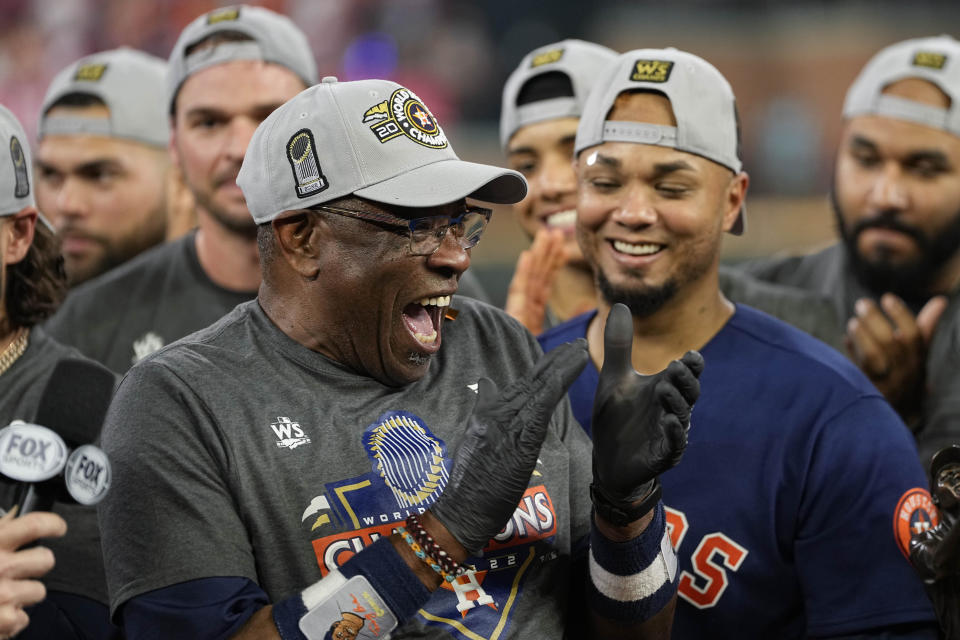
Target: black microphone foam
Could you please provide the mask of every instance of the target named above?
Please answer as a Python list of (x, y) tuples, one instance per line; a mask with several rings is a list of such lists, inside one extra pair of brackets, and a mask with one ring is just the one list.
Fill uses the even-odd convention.
[(96, 441), (99, 436), (113, 392), (115, 380), (113, 373), (98, 363), (89, 360), (65, 359), (57, 363), (42, 393), (34, 422), (58, 433), (70, 448)]

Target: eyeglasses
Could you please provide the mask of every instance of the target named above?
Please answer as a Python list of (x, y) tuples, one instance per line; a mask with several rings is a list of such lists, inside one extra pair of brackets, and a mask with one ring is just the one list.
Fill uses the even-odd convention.
[(409, 243), (411, 254), (421, 256), (430, 256), (438, 250), (448, 230), (452, 231), (462, 249), (469, 249), (477, 245), (492, 215), (492, 210), (469, 205), (462, 214), (456, 217), (444, 216), (433, 216), (410, 219), (397, 217), (384, 212), (360, 211), (322, 205), (314, 205), (310, 209), (319, 210), (406, 230), (409, 236)]

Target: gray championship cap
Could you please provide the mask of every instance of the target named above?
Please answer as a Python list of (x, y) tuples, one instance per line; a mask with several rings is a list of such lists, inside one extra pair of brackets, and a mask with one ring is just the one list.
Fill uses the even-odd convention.
[(31, 154), (23, 127), (10, 110), (0, 104), (0, 138), (6, 148), (6, 152), (0, 152), (0, 216), (14, 215), (27, 206), (36, 206), (32, 189), (33, 181)]
[[(172, 110), (179, 89), (189, 76), (205, 68), (236, 60), (259, 60), (284, 66), (293, 72), (309, 87), (317, 82), (317, 68), (313, 53), (304, 33), (287, 17), (261, 7), (239, 5), (214, 10), (193, 20), (181, 33), (170, 55), (167, 82), (167, 109)], [(237, 32), (250, 39), (220, 42), (215, 47), (203, 48), (187, 53), (188, 49), (213, 35), (222, 32)]]
[[(50, 84), (42, 104), (39, 121), (39, 138), (49, 135), (92, 135), (123, 138), (154, 146), (165, 147), (169, 140), (168, 117), (164, 109), (164, 87), (167, 65), (164, 60), (131, 48), (120, 48), (94, 54), (80, 59), (58, 73)], [(72, 93), (90, 94), (100, 99), (109, 109), (109, 118), (95, 118), (68, 116), (47, 117), (48, 110), (61, 98)]]
[(516, 203), (526, 195), (526, 182), (518, 172), (459, 160), (440, 126), (426, 105), (410, 90), (387, 80), (365, 80), (341, 83), (330, 76), (279, 107), (259, 125), (252, 138), (237, 179), (255, 222), (266, 223), (285, 211), (306, 208), (352, 194), (380, 203), (408, 207), (427, 207), (443, 205), (467, 197), (494, 203)]
[[(527, 54), (509, 77), (504, 87), (500, 123), (500, 140), (502, 148), (506, 149), (509, 140), (518, 129), (533, 123), (567, 117), (580, 117), (591, 87), (601, 71), (617, 57), (616, 52), (604, 46), (576, 39), (569, 39), (541, 47)], [(574, 95), (550, 98), (521, 105), (517, 104), (522, 89), (531, 79), (549, 72), (561, 72), (569, 78)]]
[[(842, 115), (847, 118), (863, 115), (876, 115), (909, 121), (946, 131), (960, 137), (960, 42), (947, 35), (912, 39), (893, 44), (881, 50), (867, 63), (847, 92)], [(884, 95), (883, 90), (889, 85), (905, 78), (918, 78), (932, 83), (951, 99), (950, 107), (944, 109), (892, 95)]]
[[(662, 49), (639, 49), (622, 54), (600, 74), (586, 103), (578, 128), (575, 145), (575, 154), (604, 142), (628, 142), (668, 147), (701, 156), (738, 173), (743, 169), (738, 153), (738, 129), (734, 94), (728, 82), (714, 66), (698, 56), (672, 48)], [(607, 121), (607, 116), (621, 92), (645, 90), (663, 94), (669, 99), (677, 125), (671, 126), (629, 121)], [(745, 209), (742, 209), (731, 230), (734, 235), (741, 235), (745, 227)]]

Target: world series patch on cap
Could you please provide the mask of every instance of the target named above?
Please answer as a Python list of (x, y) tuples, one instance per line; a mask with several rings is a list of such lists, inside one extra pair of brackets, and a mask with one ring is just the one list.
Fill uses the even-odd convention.
[[(575, 154), (605, 142), (628, 142), (668, 147), (703, 157), (738, 173), (743, 169), (739, 154), (738, 131), (735, 98), (731, 87), (722, 74), (711, 64), (698, 56), (672, 48), (660, 49), (639, 49), (622, 54), (601, 72), (588, 98), (581, 117), (575, 141)], [(619, 95), (636, 90), (649, 91), (664, 95), (669, 100), (677, 126), (630, 121), (614, 121), (606, 119)], [(745, 207), (730, 230), (735, 235), (743, 234), (745, 226)]]
[[(510, 139), (519, 128), (539, 122), (566, 117), (580, 117), (591, 87), (602, 69), (617, 58), (616, 52), (602, 45), (575, 39), (568, 39), (535, 49), (526, 55), (508, 78), (503, 91), (500, 124), (500, 145), (505, 149)], [(572, 95), (554, 97), (518, 105), (520, 93), (528, 82), (544, 74), (557, 72), (565, 75), (570, 81)]]
[(384, 80), (366, 80), (341, 83), (331, 76), (284, 104), (262, 122), (251, 139), (237, 181), (244, 194), (250, 212), (257, 223), (269, 222), (283, 212), (306, 208), (352, 194), (376, 202), (406, 207), (434, 207), (467, 198), (496, 203), (515, 203), (526, 195), (526, 181), (515, 171), (459, 160), (437, 120), (425, 103), (409, 88)]
[[(167, 65), (164, 60), (137, 50), (124, 47), (97, 53), (76, 61), (59, 72), (49, 86), (41, 107), (39, 122), (39, 136), (42, 140), (47, 135), (91, 135), (123, 138), (158, 147), (166, 147), (169, 140), (169, 119), (163, 105)], [(109, 112), (108, 117), (81, 117), (66, 115), (48, 116), (48, 112), (61, 98), (74, 93), (87, 94), (95, 97), (105, 104)]]
[[(169, 72), (166, 84), (168, 110), (172, 107), (176, 96), (184, 82), (193, 74), (208, 67), (237, 60), (260, 60), (285, 67), (293, 72), (308, 86), (317, 82), (316, 62), (305, 34), (288, 17), (258, 6), (238, 5), (213, 10), (196, 18), (183, 30), (174, 46), (169, 59)], [(238, 34), (242, 39), (226, 38), (214, 46), (194, 48), (215, 34)]]
[[(864, 115), (876, 115), (908, 121), (938, 129), (960, 136), (960, 42), (947, 34), (936, 37), (910, 39), (896, 43), (881, 50), (867, 63), (849, 89), (844, 102), (843, 115), (848, 118)], [(905, 78), (919, 78), (934, 85), (950, 99), (950, 106), (943, 108), (906, 99), (898, 96), (885, 94), (884, 90), (890, 85)]]

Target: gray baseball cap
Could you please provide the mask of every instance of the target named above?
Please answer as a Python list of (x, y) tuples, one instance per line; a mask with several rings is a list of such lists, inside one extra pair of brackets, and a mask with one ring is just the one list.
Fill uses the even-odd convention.
[[(167, 78), (167, 111), (172, 110), (179, 89), (189, 76), (198, 71), (215, 65), (237, 60), (259, 60), (284, 66), (301, 78), (307, 87), (317, 82), (317, 68), (313, 53), (304, 33), (287, 17), (261, 7), (239, 5), (211, 11), (196, 18), (182, 31), (169, 57), (169, 72)], [(187, 50), (198, 43), (219, 32), (238, 32), (247, 36), (250, 40), (222, 42), (211, 48), (202, 48), (187, 55)]]
[[(877, 115), (913, 122), (949, 132), (960, 137), (960, 42), (946, 34), (936, 37), (909, 39), (884, 48), (867, 63), (847, 92), (842, 115), (847, 118), (863, 115)], [(945, 109), (882, 93), (888, 85), (906, 78), (918, 78), (934, 84), (950, 98), (952, 104)]]
[[(628, 142), (668, 147), (701, 156), (738, 173), (743, 169), (738, 153), (738, 130), (734, 94), (728, 82), (714, 66), (698, 56), (672, 48), (661, 49), (639, 49), (622, 54), (600, 74), (584, 108), (576, 136), (575, 151), (577, 155), (585, 149), (606, 142)], [(669, 99), (677, 125), (671, 126), (629, 121), (609, 121), (606, 117), (620, 93), (639, 89), (661, 93)], [(735, 235), (741, 235), (745, 227), (745, 208), (730, 231)]]
[[(580, 117), (589, 92), (599, 73), (617, 57), (617, 53), (609, 48), (593, 43), (575, 39), (568, 39), (533, 50), (526, 55), (508, 78), (503, 91), (500, 124), (500, 140), (502, 148), (506, 149), (509, 140), (518, 129), (533, 123), (567, 117)], [(565, 74), (571, 82), (573, 95), (542, 100), (520, 105), (516, 104), (521, 91), (529, 80), (548, 72), (559, 72)]]
[(23, 127), (11, 111), (0, 104), (0, 139), (6, 148), (6, 152), (0, 152), (0, 216), (14, 215), (29, 206), (36, 206), (32, 189), (33, 179), (31, 153)]
[(365, 80), (341, 83), (329, 76), (278, 108), (259, 125), (251, 140), (237, 179), (256, 223), (270, 222), (284, 211), (302, 209), (352, 194), (380, 203), (409, 207), (439, 206), (467, 197), (494, 203), (516, 203), (526, 195), (527, 184), (521, 175), (514, 171), (459, 160), (439, 124), (425, 104), (410, 90), (387, 80)]
[[(39, 139), (49, 135), (94, 135), (129, 139), (153, 146), (165, 147), (169, 141), (168, 118), (163, 107), (164, 92), (163, 87), (167, 65), (163, 59), (126, 47), (93, 54), (80, 59), (59, 72), (52, 81), (43, 100), (39, 120)], [(110, 112), (109, 118), (94, 118), (67, 116), (47, 117), (47, 112), (58, 100), (71, 93), (83, 93), (95, 96), (104, 102)]]

